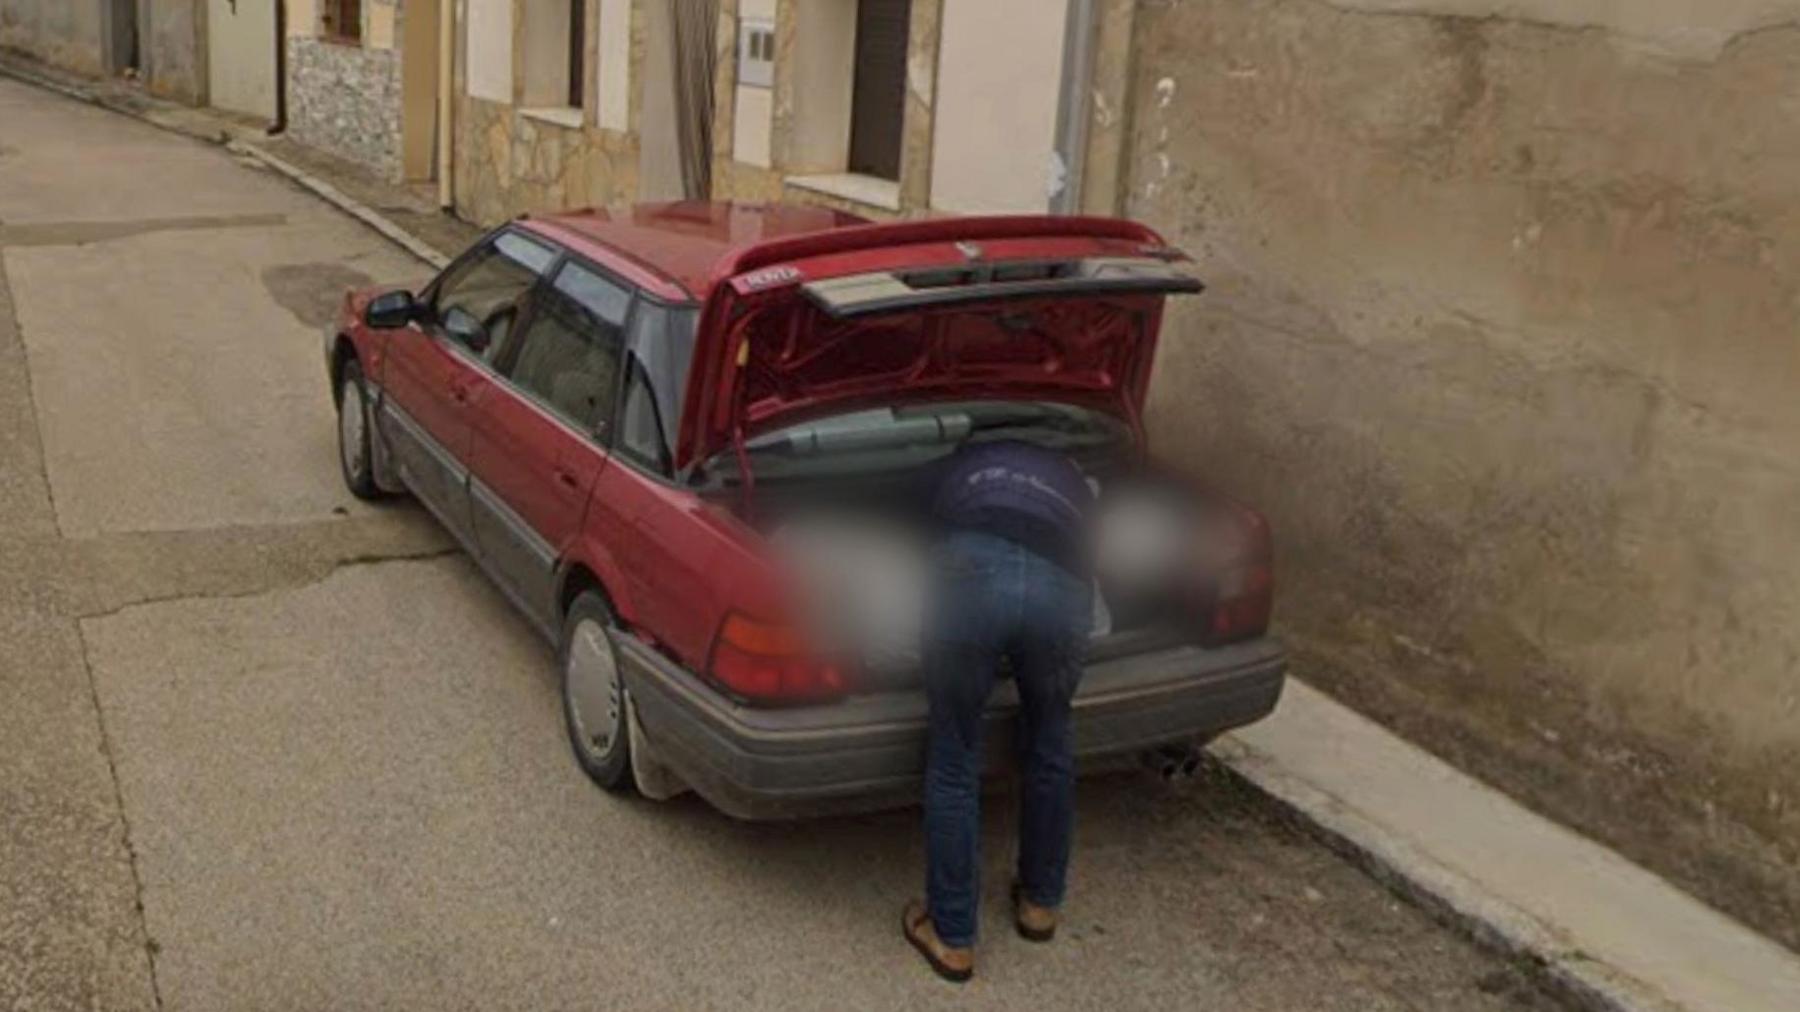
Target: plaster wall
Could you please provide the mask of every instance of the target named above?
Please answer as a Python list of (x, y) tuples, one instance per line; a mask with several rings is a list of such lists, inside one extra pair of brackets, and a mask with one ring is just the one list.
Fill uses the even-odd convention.
[(1270, 511), (1279, 542), (1282, 623), (1300, 652), (1299, 673), (1563, 821), (1598, 835), (1792, 946), (1800, 940), (1800, 469), (1800, 4), (1767, 2), (1401, 2), (1397, 0), (1197, 0), (1138, 6), (1124, 206), (1197, 256), (1212, 290), (1170, 314), (1151, 416), (1162, 448)]

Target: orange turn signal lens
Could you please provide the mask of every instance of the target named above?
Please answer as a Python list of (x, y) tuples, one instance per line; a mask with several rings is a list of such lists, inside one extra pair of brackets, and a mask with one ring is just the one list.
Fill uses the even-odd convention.
[(790, 626), (761, 622), (733, 612), (723, 621), (712, 651), (709, 669), (713, 680), (741, 698), (754, 703), (802, 703), (834, 698), (847, 691), (847, 680), (842, 669), (836, 664), (809, 654), (801, 636)]
[(791, 626), (763, 623), (735, 613), (727, 617), (720, 631), (722, 641), (747, 654), (774, 657), (789, 656), (801, 653), (803, 649), (801, 638)]

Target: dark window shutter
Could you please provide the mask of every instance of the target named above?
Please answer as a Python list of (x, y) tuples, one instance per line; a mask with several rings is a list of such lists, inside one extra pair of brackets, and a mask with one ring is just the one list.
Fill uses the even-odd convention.
[(855, 71), (848, 171), (894, 180), (899, 179), (904, 117), (911, 0), (859, 0), (855, 55)]

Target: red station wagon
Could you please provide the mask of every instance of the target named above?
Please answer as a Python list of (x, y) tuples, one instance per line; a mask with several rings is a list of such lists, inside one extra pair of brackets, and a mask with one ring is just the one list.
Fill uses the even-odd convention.
[[(518, 220), (489, 235), (420, 291), (351, 292), (325, 340), (345, 482), (363, 499), (407, 491), (425, 504), (540, 632), (558, 646), (568, 735), (581, 768), (600, 784), (663, 799), (690, 788), (733, 817), (774, 818), (910, 802), (921, 783), (926, 705), (918, 665), (918, 553), (904, 548), (905, 479), (970, 439), (1036, 440), (1068, 451), (1100, 490), (1104, 530), (1108, 487), (1146, 458), (1141, 417), (1165, 297), (1200, 291), (1182, 255), (1140, 224), (1099, 218), (977, 217), (881, 225), (815, 208), (691, 202)], [(1075, 702), (1076, 749), (1085, 771), (1144, 755), (1191, 755), (1195, 744), (1271, 713), (1284, 683), (1285, 651), (1267, 635), (1272, 588), (1268, 531), (1260, 515), (1219, 494), (1186, 488), (1179, 508), (1115, 511), (1118, 540), (1157, 576), (1124, 594), (1102, 574), (1086, 672)], [(989, 769), (1005, 767), (1017, 697), (1004, 682), (989, 707)], [(812, 613), (821, 601), (850, 619), (822, 635)], [(836, 567), (835, 582), (810, 577), (808, 557)]]

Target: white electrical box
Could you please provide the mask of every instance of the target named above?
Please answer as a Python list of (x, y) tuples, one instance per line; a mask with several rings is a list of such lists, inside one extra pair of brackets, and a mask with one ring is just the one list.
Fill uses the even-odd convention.
[(775, 38), (774, 21), (761, 19), (743, 19), (739, 25), (738, 84), (769, 88), (773, 85)]

